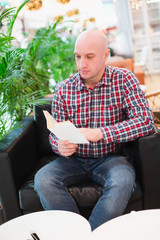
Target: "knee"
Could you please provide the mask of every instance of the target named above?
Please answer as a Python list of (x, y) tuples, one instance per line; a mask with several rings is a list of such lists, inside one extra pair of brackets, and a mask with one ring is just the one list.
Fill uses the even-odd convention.
[(39, 192), (43, 189), (47, 188), (46, 174), (44, 170), (43, 169), (43, 168), (39, 170), (36, 174), (34, 180), (34, 189), (38, 192)]
[(109, 176), (110, 182), (112, 185), (117, 186), (122, 189), (124, 188), (128, 189), (126, 188), (132, 189), (134, 185), (135, 181), (135, 172), (132, 166), (120, 165), (122, 166), (116, 166), (111, 169), (110, 172)]
[(34, 179), (34, 189), (38, 192), (42, 192), (51, 187), (53, 188), (57, 186), (62, 186), (63, 184), (63, 180), (64, 176), (58, 171), (56, 169), (50, 168), (50, 165), (46, 165), (37, 172)]
[(52, 172), (48, 167), (49, 166), (46, 166), (42, 168), (36, 173), (34, 180), (34, 189), (38, 192), (42, 192), (50, 188), (50, 186), (54, 186), (54, 184), (56, 181), (55, 175)]

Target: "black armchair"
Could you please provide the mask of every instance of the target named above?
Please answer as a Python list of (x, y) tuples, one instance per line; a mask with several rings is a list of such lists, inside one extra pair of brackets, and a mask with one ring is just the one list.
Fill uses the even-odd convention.
[[(43, 210), (39, 199), (33, 188), (34, 184), (34, 176), (37, 170), (48, 162), (53, 160), (57, 156), (52, 151), (50, 147), (48, 138), (49, 132), (46, 127), (46, 122), (42, 110), (44, 109), (50, 111), (51, 105), (51, 101), (50, 97), (47, 101), (48, 103), (38, 107), (39, 106), (34, 106), (34, 117), (30, 116), (24, 119), (21, 123), (21, 127), (7, 135), (0, 143), (0, 200), (5, 221), (7, 221), (13, 218), (28, 213)], [(128, 143), (124, 148), (124, 154), (132, 156), (132, 160), (136, 171), (136, 186), (125, 211), (127, 213), (133, 210), (160, 208), (160, 133), (156, 133), (151, 135), (140, 138), (133, 142)], [(89, 182), (81, 184), (68, 187), (68, 189), (74, 198), (82, 215), (87, 218), (102, 192), (101, 186), (98, 185), (93, 182)]]

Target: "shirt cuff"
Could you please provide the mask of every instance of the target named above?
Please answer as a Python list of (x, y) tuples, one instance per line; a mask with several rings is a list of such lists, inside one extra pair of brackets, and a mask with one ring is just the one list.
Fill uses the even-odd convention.
[(111, 142), (116, 142), (116, 136), (115, 131), (113, 127), (102, 127), (100, 128), (101, 130), (103, 135), (104, 141)]
[(61, 155), (58, 149), (58, 144), (57, 140), (59, 139), (54, 138), (54, 137), (51, 132), (49, 136), (49, 141), (51, 145), (52, 150), (57, 154)]

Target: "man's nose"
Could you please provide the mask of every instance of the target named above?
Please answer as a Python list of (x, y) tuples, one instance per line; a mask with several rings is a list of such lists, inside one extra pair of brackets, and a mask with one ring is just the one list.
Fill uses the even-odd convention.
[(80, 62), (80, 68), (82, 68), (82, 69), (86, 67), (87, 65), (87, 63), (85, 59), (81, 59)]

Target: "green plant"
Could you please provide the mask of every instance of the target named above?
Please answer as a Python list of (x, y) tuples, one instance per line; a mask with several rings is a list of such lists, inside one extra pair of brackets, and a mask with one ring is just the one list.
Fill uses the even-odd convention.
[[(26, 108), (28, 102), (24, 101), (24, 98), (26, 98), (28, 93), (22, 94), (21, 88), (22, 84), (21, 79), (22, 72), (21, 71), (21, 58), (23, 50), (15, 47), (11, 42), (15, 39), (11, 35), (13, 24), (15, 20), (15, 16), (17, 16), (17, 13), (27, 1), (25, 1), (17, 10), (17, 12), (15, 8), (10, 8), (2, 12), (0, 17), (0, 21), (5, 20), (9, 22), (7, 34), (0, 33), (0, 53), (1, 51), (0, 58), (0, 103), (1, 107), (0, 116), (0, 139), (4, 137), (8, 132), (15, 127), (17, 121), (22, 117), (17, 116), (19, 115), (26, 115), (22, 113), (22, 109)], [(19, 112), (18, 115), (16, 112)], [(18, 108), (19, 105), (19, 110)]]
[(32, 111), (33, 104), (40, 104), (39, 99), (50, 93), (49, 79), (53, 77), (57, 83), (68, 76), (75, 71), (75, 67), (73, 53), (73, 46), (74, 38), (67, 38), (66, 41), (62, 41), (61, 35), (62, 29), (58, 31), (57, 27), (60, 23), (59, 20), (54, 24), (45, 28), (39, 29), (32, 41), (28, 44), (27, 48), (23, 49), (14, 45), (14, 39), (12, 36), (12, 27), (19, 12), (22, 8), (29, 0), (25, 0), (18, 9), (12, 8), (6, 10), (1, 14), (0, 19), (1, 20), (7, 17), (9, 21), (7, 34), (0, 34), (0, 102), (1, 106), (0, 117), (0, 140), (10, 131), (15, 128), (16, 124)]
[(37, 31), (34, 38), (27, 48), (25, 58), (24, 64), (23, 66), (30, 72), (34, 71), (36, 74), (36, 76), (43, 78), (43, 82), (45, 83), (45, 79), (47, 80), (46, 83), (47, 85), (49, 78), (54, 78), (55, 82), (59, 82), (66, 78), (70, 76), (71, 73), (75, 72), (75, 68), (73, 51), (74, 47), (74, 37), (69, 37), (64, 41), (61, 36), (63, 31), (64, 33), (66, 28), (60, 29), (62, 30), (57, 30), (60, 24), (60, 18), (57, 22), (47, 28), (42, 28)]

